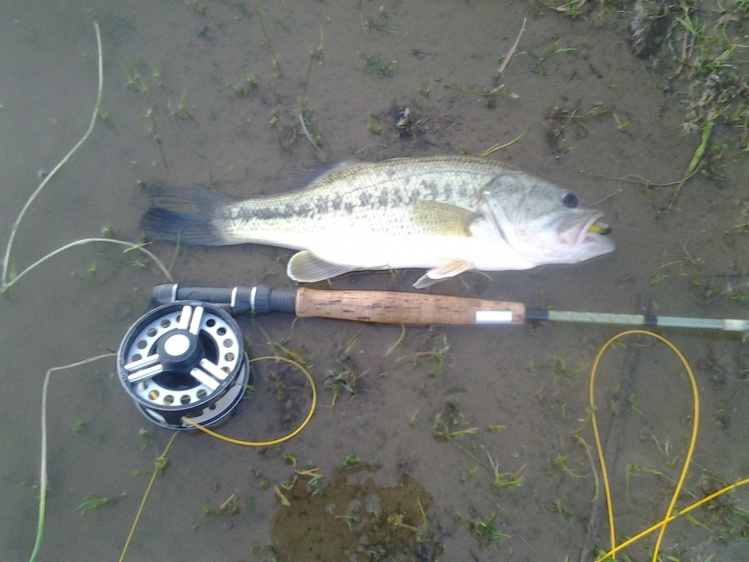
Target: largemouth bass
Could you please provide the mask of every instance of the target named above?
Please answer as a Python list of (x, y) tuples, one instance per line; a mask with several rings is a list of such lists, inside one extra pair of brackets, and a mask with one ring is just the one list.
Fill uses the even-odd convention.
[(301, 191), (264, 198), (242, 200), (209, 190), (147, 186), (151, 206), (140, 223), (148, 238), (209, 246), (256, 243), (301, 250), (291, 257), (287, 271), (290, 278), (299, 282), (316, 282), (356, 270), (425, 268), (429, 270), (413, 285), (419, 289), (469, 270), (495, 271), (528, 269), (544, 264), (575, 263), (613, 251), (615, 244), (605, 236), (610, 229), (600, 221), (603, 214), (587, 207), (571, 192), (542, 179), (485, 159), (455, 156), (397, 158), (376, 163), (341, 164), (319, 176)]

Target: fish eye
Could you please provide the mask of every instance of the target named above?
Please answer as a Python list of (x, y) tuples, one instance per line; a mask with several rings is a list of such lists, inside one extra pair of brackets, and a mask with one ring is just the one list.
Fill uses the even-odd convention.
[(576, 208), (578, 204), (578, 199), (574, 193), (568, 192), (563, 196), (562, 201), (563, 205), (568, 208)]

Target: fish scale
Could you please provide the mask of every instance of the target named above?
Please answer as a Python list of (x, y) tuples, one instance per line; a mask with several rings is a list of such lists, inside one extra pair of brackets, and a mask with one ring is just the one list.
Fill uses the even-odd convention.
[[(311, 184), (303, 191), (260, 199), (251, 199), (227, 207), (226, 212), (237, 211), (242, 214), (228, 217), (232, 219), (240, 218), (250, 221), (256, 218), (288, 218), (294, 215), (309, 217), (334, 210), (351, 214), (363, 208), (378, 210), (415, 204), (419, 200), (430, 200), (444, 202), (468, 209), (475, 208), (478, 202), (480, 189), (504, 168), (492, 162), (460, 157), (426, 157), (422, 158), (401, 159), (408, 162), (408, 168), (390, 174), (387, 165), (399, 162), (394, 160), (376, 164), (353, 164), (339, 171), (335, 169)], [(461, 175), (458, 186), (454, 186), (456, 174)]]

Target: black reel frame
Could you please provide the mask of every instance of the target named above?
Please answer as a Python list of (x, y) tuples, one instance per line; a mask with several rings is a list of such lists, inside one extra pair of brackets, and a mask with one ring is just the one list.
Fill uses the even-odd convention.
[(117, 355), (117, 373), (121, 383), (143, 415), (152, 422), (171, 430), (188, 430), (196, 428), (186, 418), (205, 427), (215, 426), (229, 416), (243, 396), (250, 377), (249, 363), (240, 329), (233, 317), (219, 307), (200, 301), (177, 301), (153, 309), (138, 320), (125, 335)]

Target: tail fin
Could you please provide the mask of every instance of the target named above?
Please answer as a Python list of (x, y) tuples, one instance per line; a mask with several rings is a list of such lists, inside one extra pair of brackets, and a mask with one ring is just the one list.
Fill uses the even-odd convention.
[(144, 191), (149, 199), (150, 207), (141, 218), (140, 227), (149, 239), (176, 242), (192, 245), (215, 246), (230, 244), (224, 236), (220, 223), (216, 220), (225, 206), (239, 200), (231, 196), (204, 189), (192, 189), (157, 186), (145, 186)]

